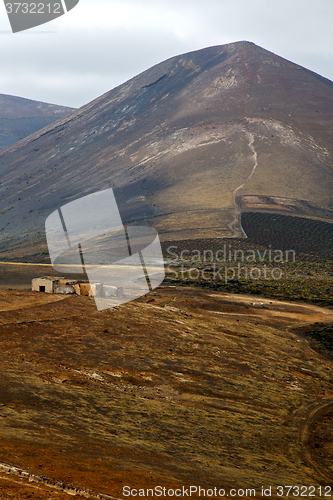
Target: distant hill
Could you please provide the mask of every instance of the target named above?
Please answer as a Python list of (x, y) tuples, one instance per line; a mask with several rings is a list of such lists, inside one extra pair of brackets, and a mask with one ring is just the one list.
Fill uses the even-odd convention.
[(7, 148), (13, 144), (37, 131), (42, 128), (71, 113), (75, 109), (67, 107), (55, 105), (14, 96), (0, 94), (0, 150)]
[(240, 224), (240, 214), (246, 212), (272, 212), (333, 222), (333, 82), (248, 42), (238, 42), (221, 46), (211, 47), (172, 58), (155, 66), (69, 115), (26, 138), (0, 154), (0, 249), (30, 241), (41, 242), (46, 217), (63, 204), (90, 193), (110, 187), (114, 190), (123, 221), (127, 224), (151, 224), (158, 230), (161, 238), (168, 241), (198, 238), (245, 236)]

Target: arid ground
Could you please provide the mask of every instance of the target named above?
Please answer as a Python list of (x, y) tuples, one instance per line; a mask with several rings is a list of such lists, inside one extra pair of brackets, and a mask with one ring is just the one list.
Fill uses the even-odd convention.
[[(260, 498), (261, 487), (272, 487), (272, 497), (278, 497), (278, 485), (312, 486), (317, 496), (333, 483), (333, 435), (332, 431), (333, 397), (333, 365), (328, 355), (319, 351), (303, 333), (307, 330), (333, 323), (333, 309), (299, 302), (293, 303), (250, 295), (232, 294), (196, 286), (175, 286), (166, 283), (148, 295), (127, 304), (98, 313), (93, 298), (44, 294), (27, 290), (0, 289), (1, 359), (0, 378), (0, 498), (17, 500), (32, 498), (44, 500), (69, 498), (69, 494), (125, 498), (123, 487), (127, 485), (135, 489), (159, 486), (173, 489), (195, 485), (204, 488), (224, 488), (228, 499), (230, 489), (254, 489)], [(29, 273), (46, 274), (44, 269), (26, 266), (27, 281)]]

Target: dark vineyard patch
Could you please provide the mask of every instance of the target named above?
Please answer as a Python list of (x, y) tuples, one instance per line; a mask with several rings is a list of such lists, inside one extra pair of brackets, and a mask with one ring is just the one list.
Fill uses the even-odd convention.
[(282, 250), (292, 249), (299, 253), (312, 254), (329, 258), (333, 257), (333, 224), (328, 222), (317, 221), (304, 218), (274, 214), (251, 212), (242, 214), (241, 221), (244, 230), (248, 237), (248, 240), (255, 244), (267, 247), (270, 245), (274, 248), (278, 248)]
[(327, 351), (328, 353), (333, 354), (333, 326), (329, 326), (319, 329), (317, 329), (306, 332), (306, 334), (310, 339), (315, 341), (316, 345), (319, 349), (323, 349)]
[[(232, 238), (198, 239), (178, 241), (166, 241), (162, 243), (163, 255), (170, 262), (166, 267), (166, 281), (189, 286), (209, 287), (226, 292), (251, 294), (277, 298), (284, 300), (311, 302), (323, 306), (333, 307), (333, 224), (303, 218), (263, 213), (243, 213), (242, 218), (242, 225), (248, 237), (242, 239)], [(278, 268), (278, 274), (278, 279), (272, 278), (272, 268)], [(247, 261), (247, 256), (255, 253), (255, 262)], [(226, 279), (225, 267), (235, 269), (234, 276), (229, 269)], [(254, 275), (249, 274), (253, 266), (259, 269)], [(238, 265), (243, 269), (242, 274), (237, 275)], [(281, 259), (274, 260), (274, 256), (279, 255), (280, 251)], [(215, 270), (219, 268), (223, 269), (219, 275)], [(265, 267), (267, 274), (262, 273)]]

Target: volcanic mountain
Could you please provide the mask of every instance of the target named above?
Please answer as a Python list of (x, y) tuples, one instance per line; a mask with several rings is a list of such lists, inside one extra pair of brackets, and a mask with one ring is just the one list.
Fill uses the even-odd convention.
[(64, 106), (60, 106), (9, 95), (0, 94), (0, 150), (7, 148), (16, 142), (26, 137), (40, 129), (52, 123), (58, 119), (71, 113), (75, 109)]
[(333, 222), (333, 82), (248, 42), (238, 42), (226, 45), (211, 47), (172, 58), (153, 67), (63, 118), (17, 143), (1, 154), (0, 234), (2, 247), (28, 237), (37, 242), (44, 232), (44, 222), (50, 213), (68, 202), (97, 191), (113, 187), (124, 224), (154, 225), (163, 240), (244, 236), (239, 220), (241, 212), (257, 210), (311, 218)]

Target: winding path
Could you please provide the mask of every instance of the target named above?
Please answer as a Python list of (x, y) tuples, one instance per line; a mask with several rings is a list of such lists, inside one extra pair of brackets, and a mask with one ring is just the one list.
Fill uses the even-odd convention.
[(311, 428), (315, 422), (321, 419), (325, 414), (333, 409), (333, 397), (327, 397), (319, 403), (314, 403), (303, 410), (303, 414), (296, 419), (300, 421), (300, 438), (301, 450), (304, 458), (307, 462), (326, 483), (333, 484), (333, 477), (332, 473), (324, 468), (316, 459), (316, 457), (310, 444), (310, 436)]
[(250, 180), (254, 174), (258, 164), (258, 160), (257, 153), (254, 147), (254, 137), (252, 133), (248, 133), (249, 139), (249, 143), (248, 145), (252, 152), (253, 153), (254, 165), (251, 172), (244, 182), (234, 190), (232, 195), (233, 197), (233, 204), (235, 208), (234, 216), (233, 220), (228, 226), (233, 233), (234, 237), (247, 237), (247, 236), (242, 227), (240, 223), (240, 216), (241, 212), (237, 203), (237, 197), (238, 191), (242, 189)]

